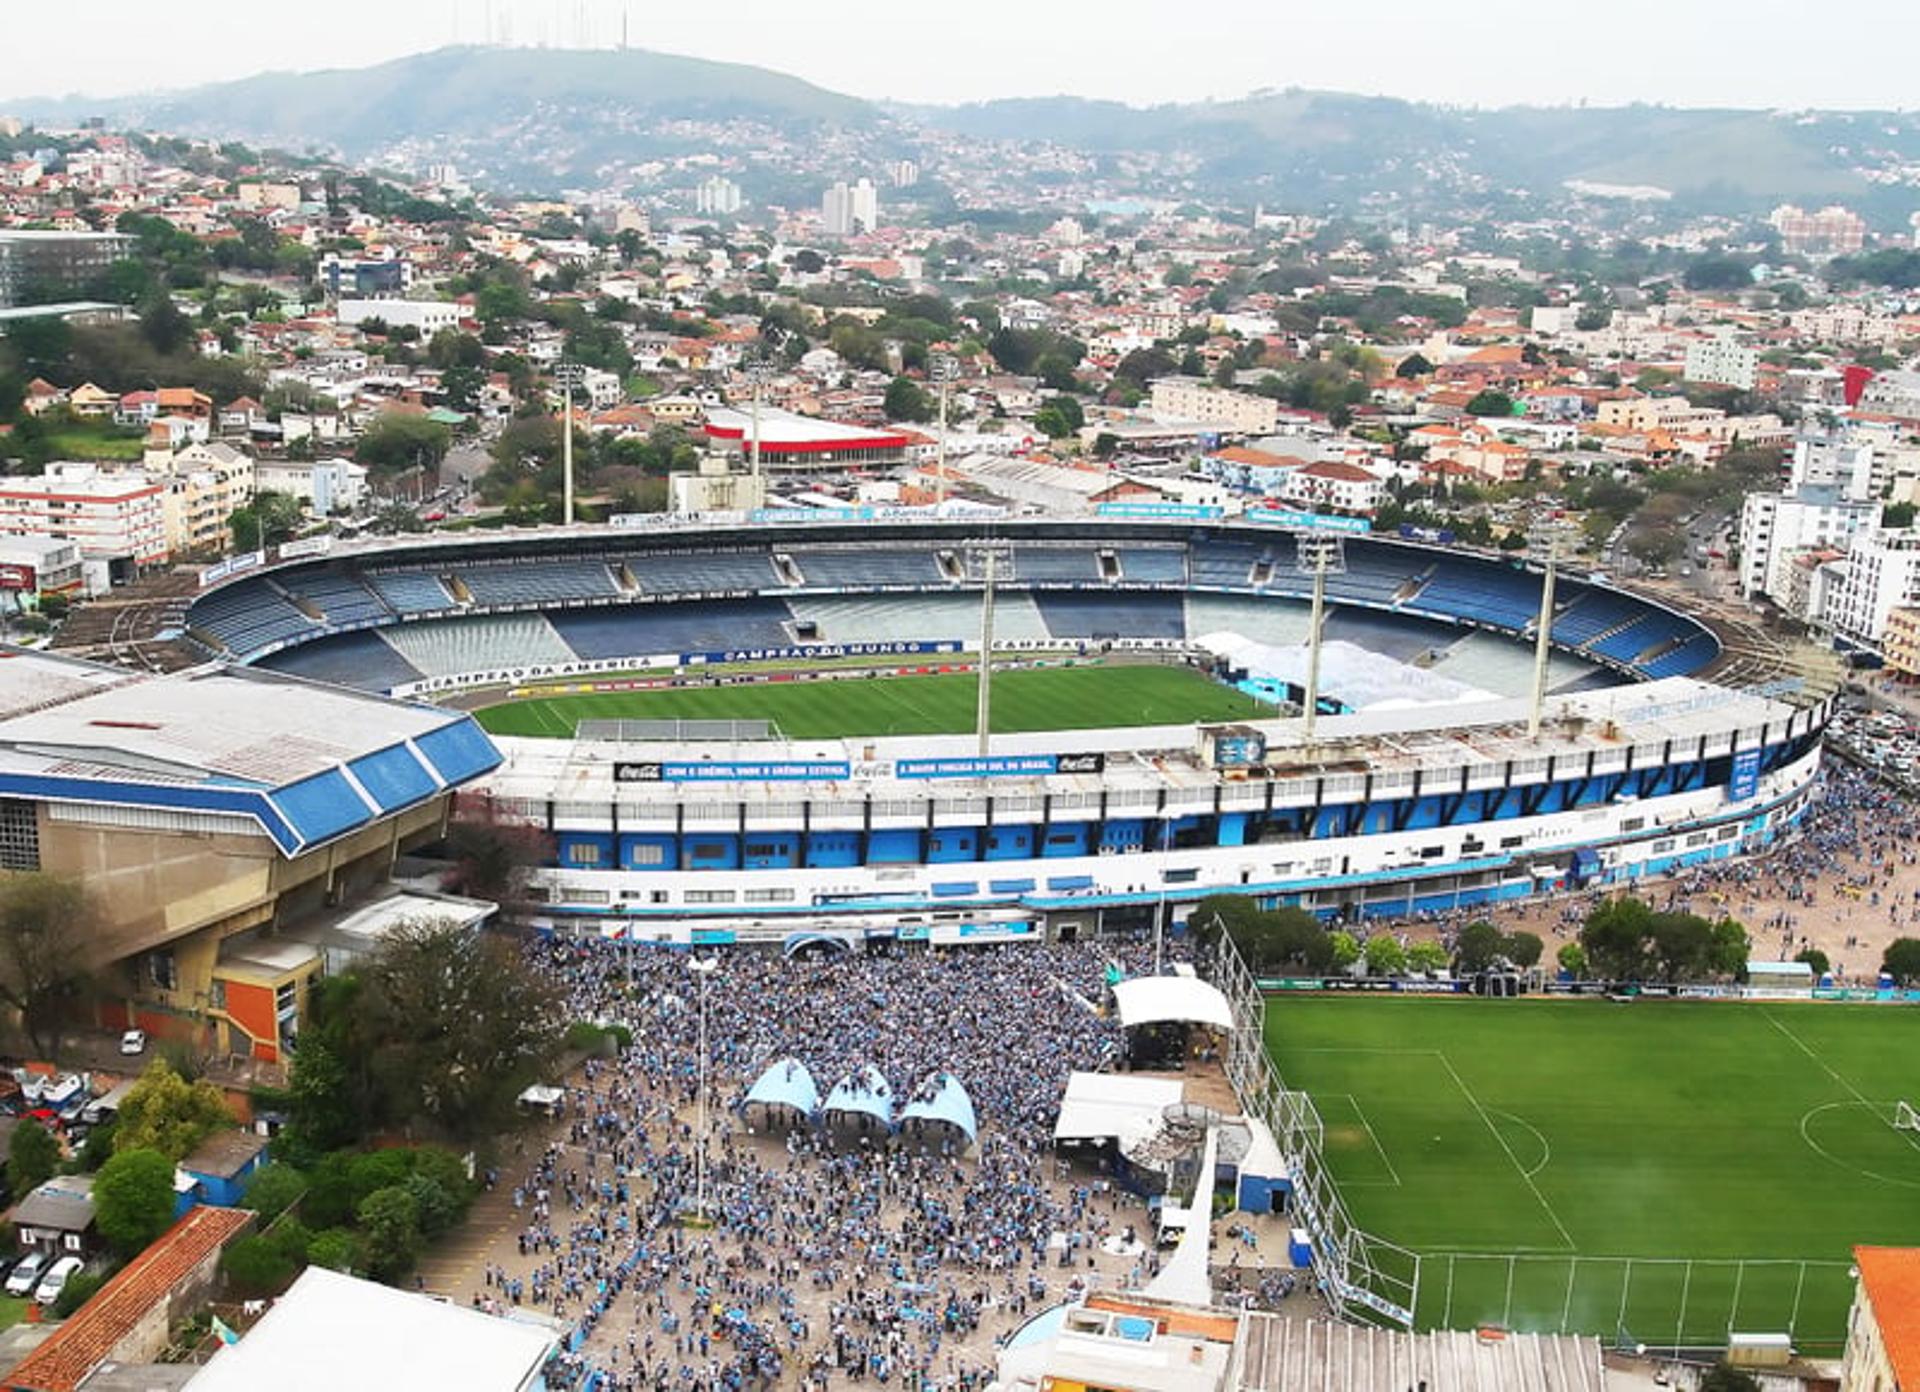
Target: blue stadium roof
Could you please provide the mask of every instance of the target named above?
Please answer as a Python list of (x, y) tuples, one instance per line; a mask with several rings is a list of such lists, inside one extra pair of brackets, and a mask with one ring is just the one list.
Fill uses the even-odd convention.
[(140, 674), (23, 650), (0, 648), (0, 795), (31, 799), (139, 806), (249, 818), (289, 857), (421, 803), (497, 767), (502, 756), (467, 715), (241, 668), (209, 667), (172, 675)]

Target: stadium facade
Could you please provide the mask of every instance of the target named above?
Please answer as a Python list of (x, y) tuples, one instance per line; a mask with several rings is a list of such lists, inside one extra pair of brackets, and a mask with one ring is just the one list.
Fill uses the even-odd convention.
[[(1757, 849), (1787, 831), (1804, 810), (1830, 705), (1716, 683), (1728, 664), (1720, 636), (1699, 620), (1591, 577), (1562, 577), (1551, 630), (1553, 693), (1538, 737), (1526, 725), (1541, 577), (1513, 558), (1358, 537), (1328, 585), (1325, 633), (1479, 692), (1478, 699), (1323, 714), (1311, 744), (1297, 722), (1107, 729), (995, 737), (984, 759), (973, 737), (801, 740), (612, 730), (613, 738), (499, 741), (506, 761), (479, 784), (495, 814), (551, 832), (556, 857), (534, 886), (552, 920), (596, 933), (668, 941), (743, 941), (878, 932), (947, 942), (1088, 931), (1165, 912), (1176, 920), (1204, 895), (1226, 889), (1342, 915), (1443, 911), (1573, 886), (1622, 881)], [(187, 618), (193, 641), (234, 660), (401, 695), (620, 670), (672, 679), (718, 662), (825, 660), (887, 670), (978, 647), (982, 545), (998, 555), (996, 651), (1129, 651), (1200, 662), (1202, 636), (1227, 631), (1278, 644), (1304, 637), (1307, 578), (1294, 564), (1292, 538), (1257, 525), (1136, 520), (1038, 521), (900, 523), (884, 521), (625, 532), (602, 530), (342, 549), (232, 576), (196, 601)]]

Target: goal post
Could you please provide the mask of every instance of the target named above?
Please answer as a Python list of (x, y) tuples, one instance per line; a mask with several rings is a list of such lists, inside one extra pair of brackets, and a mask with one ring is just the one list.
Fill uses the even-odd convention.
[(1920, 1132), (1920, 1114), (1907, 1100), (1898, 1100), (1895, 1104), (1893, 1126), (1895, 1130)]

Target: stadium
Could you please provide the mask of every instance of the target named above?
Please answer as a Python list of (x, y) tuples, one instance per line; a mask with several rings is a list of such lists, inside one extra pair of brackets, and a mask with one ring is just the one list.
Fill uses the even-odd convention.
[[(1760, 846), (1793, 821), (1814, 771), (1827, 705), (1715, 679), (1743, 660), (1708, 623), (1590, 577), (1561, 577), (1556, 595), (1548, 695), (1538, 736), (1528, 734), (1541, 575), (1515, 559), (1365, 536), (1346, 540), (1344, 571), (1326, 576), (1318, 723), (1312, 740), (1271, 701), (1300, 700), (1311, 579), (1294, 564), (1295, 538), (1256, 523), (998, 521), (988, 542), (967, 522), (826, 524), (476, 537), (329, 551), (217, 578), (186, 611), (188, 638), (225, 659), (365, 690), (476, 707), (507, 756), (484, 786), (495, 815), (550, 831), (558, 854), (537, 887), (555, 921), (659, 940), (750, 941), (807, 929), (863, 931), (876, 912), (939, 938), (1082, 932), (1164, 911), (1175, 923), (1204, 895), (1226, 887), (1331, 916), (1450, 910), (1571, 885), (1620, 881)], [(986, 751), (973, 731), (987, 551), (993, 554), (994, 733)]]
[[(1589, 575), (1560, 570), (1541, 647), (1542, 572), (1523, 558), (1369, 535), (1344, 536), (1340, 566), (1311, 575), (1301, 531), (1250, 520), (1110, 516), (1086, 520), (820, 520), (784, 515), (754, 525), (575, 530), (355, 544), (217, 571), (184, 611), (182, 639), (201, 656), (471, 711), (498, 743), (503, 761), (461, 797), (550, 834), (553, 856), (530, 892), (546, 927), (629, 942), (844, 947), (875, 937), (940, 945), (1070, 938), (1180, 924), (1205, 895), (1230, 891), (1344, 920), (1459, 909), (1653, 875), (1765, 848), (1805, 812), (1833, 695), (1793, 676), (1747, 635)], [(1263, 984), (1229, 963), (1219, 981), (1236, 1019), (1227, 1064), (1236, 1092), (1273, 1138), (1336, 1310), (1358, 1318), (1429, 1328), (1492, 1318), (1600, 1333), (1667, 1323), (1672, 1268), (1631, 1257), (1731, 1256), (1745, 1250), (1720, 1229), (1572, 1234), (1542, 1191), (1521, 1102), (1487, 1111), (1467, 1046), (1401, 1044), (1389, 1025), (1377, 1051), (1459, 1063), (1457, 1116), (1435, 1118), (1433, 1077), (1386, 1119), (1400, 1069), (1346, 1066), (1309, 1017), (1277, 1034)], [(1707, 1274), (1664, 1343), (1727, 1333), (1713, 1290), (1739, 1304), (1747, 1267)], [(1800, 1259), (1829, 1255), (1825, 1235), (1784, 1228), (1779, 1257), (1809, 1287), (1808, 1316), (1829, 1324), (1831, 1290)], [(1501, 1216), (1455, 1201), (1491, 1148), (1513, 1167)], [(1885, 1126), (1861, 1111), (1853, 1140), (1823, 1139), (1871, 1170)], [(1469, 1139), (1465, 1174), (1421, 1153), (1427, 1133)], [(1631, 1024), (1583, 1058), (1640, 1069)], [(975, 669), (988, 632), (995, 673), (983, 702)], [(1309, 644), (1316, 578), (1324, 587), (1319, 644)], [(1536, 648), (1544, 652), (1546, 695), (1535, 708)]]

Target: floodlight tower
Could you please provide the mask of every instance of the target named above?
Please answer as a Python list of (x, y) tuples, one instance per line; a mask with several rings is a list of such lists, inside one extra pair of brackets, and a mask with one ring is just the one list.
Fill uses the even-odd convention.
[(938, 503), (945, 503), (947, 487), (947, 442), (949, 399), (951, 385), (958, 375), (958, 360), (944, 352), (933, 356), (929, 364), (929, 375), (938, 387), (939, 427), (937, 453), (936, 494)]
[(1310, 530), (1297, 531), (1294, 536), (1296, 567), (1298, 572), (1312, 577), (1308, 667), (1304, 701), (1304, 742), (1310, 746), (1313, 742), (1317, 716), (1326, 576), (1345, 572), (1343, 537), (1338, 532)]
[(996, 584), (1004, 564), (1011, 571), (1012, 550), (1007, 544), (986, 539), (966, 541), (963, 548), (968, 579), (978, 579), (982, 586), (981, 628), (976, 717), (979, 756), (984, 759), (990, 754), (991, 697), (990, 693)]
[(1538, 616), (1534, 667), (1528, 733), (1530, 739), (1538, 740), (1542, 729), (1551, 653), (1551, 634), (1555, 602), (1555, 590), (1558, 564), (1574, 551), (1575, 532), (1565, 518), (1554, 512), (1534, 519), (1529, 528), (1527, 542), (1529, 558), (1541, 566), (1543, 576), (1540, 611)]
[(706, 1190), (706, 1154), (708, 1142), (709, 1090), (709, 1061), (707, 995), (708, 980), (719, 966), (718, 957), (691, 958), (687, 965), (698, 981), (698, 1077), (697, 1136), (695, 1148), (696, 1191), (694, 1223), (698, 1226), (708, 1226)]
[(562, 450), (563, 460), (563, 525), (570, 525), (574, 519), (574, 503), (575, 483), (573, 453), (573, 404), (575, 391), (584, 383), (586, 370), (581, 363), (562, 360), (555, 363), (553, 380), (563, 393), (564, 417)]
[(761, 477), (762, 467), (761, 444), (761, 406), (765, 387), (774, 375), (773, 365), (765, 359), (756, 357), (746, 362), (744, 372), (750, 391), (750, 472), (756, 484)]

